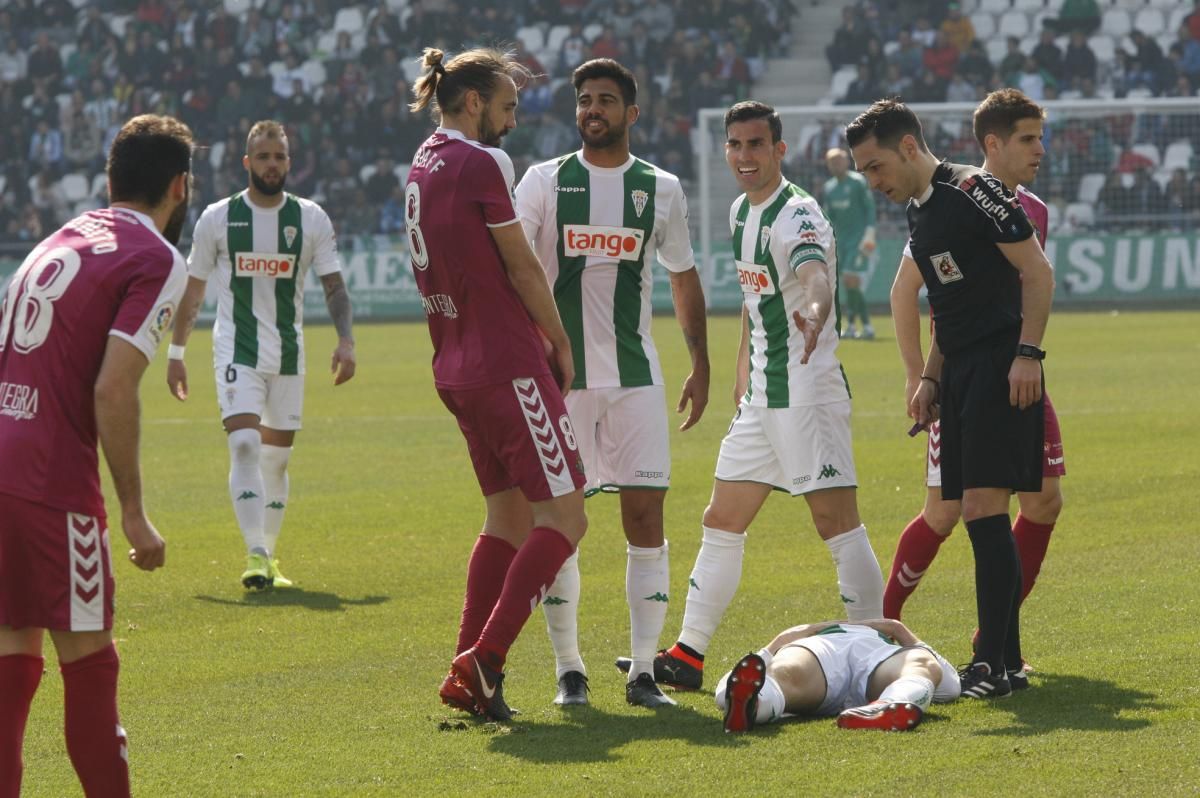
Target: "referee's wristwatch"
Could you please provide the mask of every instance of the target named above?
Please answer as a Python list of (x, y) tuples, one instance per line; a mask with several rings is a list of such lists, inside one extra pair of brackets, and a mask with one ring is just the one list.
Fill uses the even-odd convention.
[(1032, 344), (1024, 343), (1020, 343), (1017, 348), (1017, 357), (1041, 361), (1046, 358), (1046, 351)]

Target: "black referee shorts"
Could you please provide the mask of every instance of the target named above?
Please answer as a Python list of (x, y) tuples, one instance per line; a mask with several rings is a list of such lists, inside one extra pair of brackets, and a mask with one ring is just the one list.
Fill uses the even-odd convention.
[(1004, 488), (1019, 492), (1037, 492), (1041, 490), (1043, 471), (1044, 408), (1041, 400), (1023, 411), (1009, 404), (1008, 374), (1015, 356), (1019, 335), (1019, 330), (991, 337), (944, 359), (941, 384), (941, 491), (943, 500), (961, 500), (964, 489), (989, 487)]

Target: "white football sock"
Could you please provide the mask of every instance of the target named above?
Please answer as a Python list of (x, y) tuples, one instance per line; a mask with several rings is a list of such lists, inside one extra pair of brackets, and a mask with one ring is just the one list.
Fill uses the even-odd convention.
[[(759, 695), (756, 713), (756, 723), (761, 724), (776, 721), (783, 717), (786, 706), (786, 699), (778, 682), (772, 676), (767, 675)], [(728, 679), (733, 671), (729, 671), (719, 680), (715, 694), (715, 700), (719, 709), (723, 712), (727, 709), (727, 693)]]
[(746, 535), (703, 527), (702, 544), (690, 577), (682, 629), (678, 640), (702, 655), (705, 651), (739, 585), (742, 569)]
[(227, 437), (231, 460), (231, 468), (229, 476), (229, 489), (235, 515), (248, 552), (269, 555), (264, 532), (264, 493), (263, 478), (260, 466), (261, 435), (258, 429), (247, 428), (231, 431)]
[(292, 448), (263, 444), (261, 448), (260, 461), (264, 490), (264, 532), (266, 545), (271, 557), (277, 557), (277, 543), (280, 533), (289, 493), (289, 479), (287, 470)]
[(586, 670), (580, 654), (578, 644), (577, 609), (580, 593), (580, 574), (578, 564), (579, 553), (578, 549), (564, 561), (542, 604), (548, 632), (556, 660), (556, 677), (560, 678), (566, 672), (577, 671), (586, 675)]
[(933, 698), (934, 688), (933, 682), (924, 677), (910, 676), (901, 678), (893, 682), (884, 689), (878, 699), (879, 701), (896, 702), (906, 702), (915, 704), (923, 711), (928, 709)]
[(627, 544), (626, 592), (630, 612), (632, 664), (628, 674), (629, 681), (633, 681), (639, 673), (653, 674), (652, 661), (657, 649), (668, 606), (669, 572), (668, 543), (664, 540), (663, 546), (655, 548), (642, 548)]
[(882, 618), (883, 581), (880, 566), (868, 539), (865, 526), (861, 525), (825, 541), (831, 552), (837, 569), (839, 592), (844, 604), (847, 618), (852, 621)]

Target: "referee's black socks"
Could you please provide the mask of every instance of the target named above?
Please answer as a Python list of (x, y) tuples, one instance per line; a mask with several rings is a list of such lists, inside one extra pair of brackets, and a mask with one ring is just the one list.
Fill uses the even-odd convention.
[(1019, 619), (1019, 603), (1021, 583), (1020, 564), (1008, 514), (1003, 514), (977, 519), (966, 523), (975, 558), (976, 593), (979, 635), (974, 661), (988, 663), (994, 673), (1000, 673), (1008, 659), (1020, 665)]

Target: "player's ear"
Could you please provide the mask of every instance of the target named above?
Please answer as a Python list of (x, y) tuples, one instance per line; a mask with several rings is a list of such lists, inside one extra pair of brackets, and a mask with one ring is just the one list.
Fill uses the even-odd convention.
[(181, 172), (174, 178), (169, 186), (168, 193), (172, 201), (181, 202), (187, 198), (190, 184), (190, 172)]
[(779, 141), (775, 142), (774, 147), (776, 152), (776, 156), (781, 160), (785, 159), (788, 148), (786, 142), (782, 138)]
[(634, 124), (640, 116), (640, 107), (634, 103), (626, 107), (626, 124)]
[(243, 168), (249, 171), (250, 167), (250, 159), (248, 154), (244, 154), (242, 160)]

